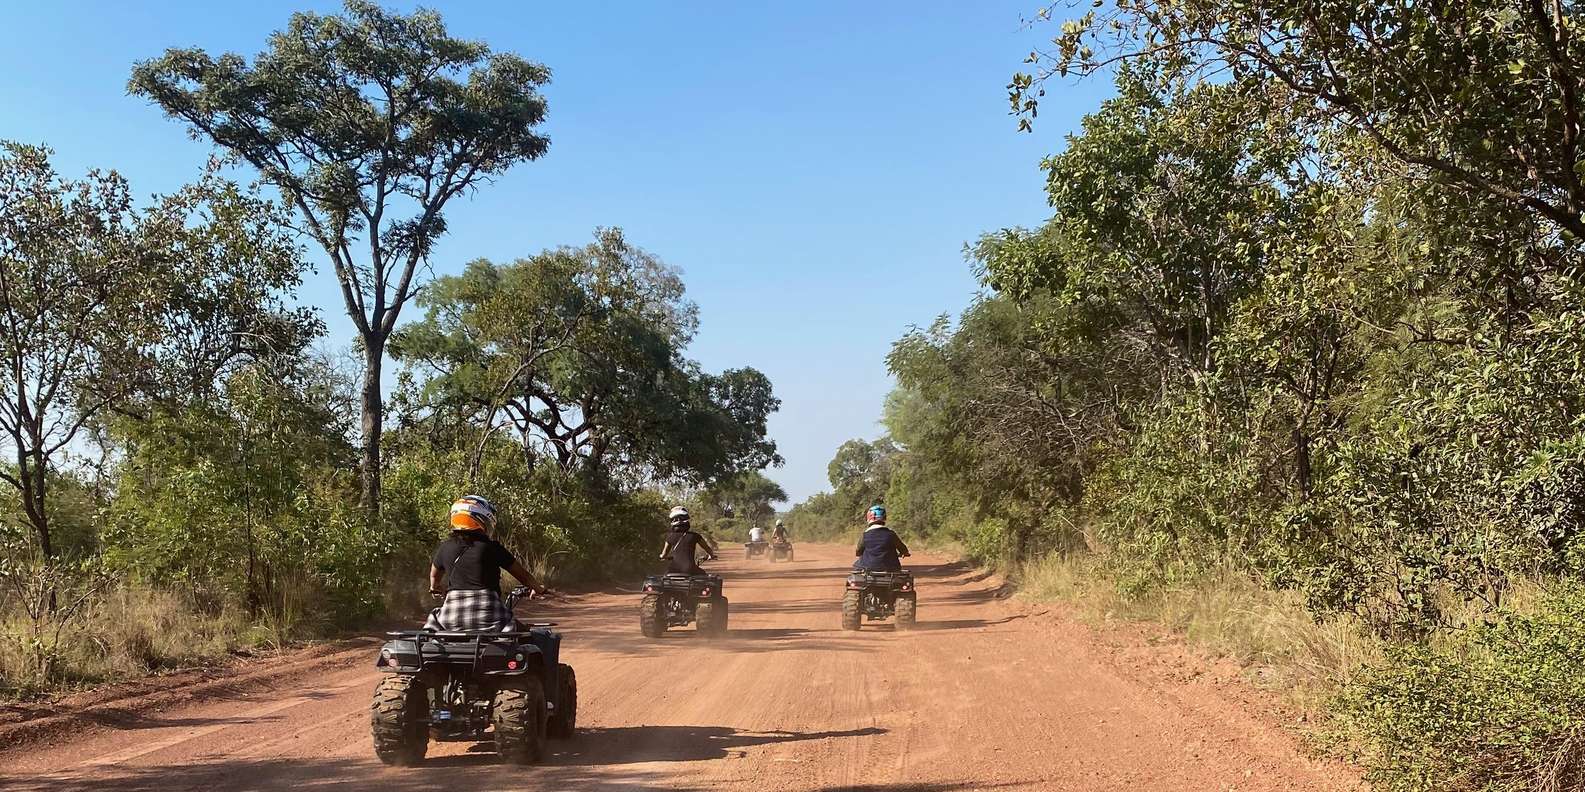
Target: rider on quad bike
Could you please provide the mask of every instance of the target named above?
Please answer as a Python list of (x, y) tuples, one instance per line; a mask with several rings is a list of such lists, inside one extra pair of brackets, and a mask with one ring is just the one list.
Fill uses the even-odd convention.
[(784, 521), (778, 519), (775, 524), (773, 535), (775, 541), (784, 543), (790, 541), (788, 532), (785, 525)]
[(672, 509), (669, 515), (671, 530), (665, 537), (660, 559), (669, 561), (668, 572), (692, 575), (705, 574), (696, 561), (696, 550), (703, 549), (708, 560), (716, 560), (716, 549), (701, 535), (691, 530), (690, 517), (685, 507), (677, 506)]
[[(574, 669), (561, 660), (561, 636), (550, 623), (518, 623), (511, 609), (523, 596), (545, 591), (507, 550), (488, 536), (497, 523), (494, 507), (482, 497), (466, 496), (453, 503), (450, 516), (453, 533), (437, 550), (431, 567), (431, 590), (439, 595), (443, 576), (448, 584), (443, 604), (432, 612), (423, 629), (389, 632), (375, 664), (384, 675), (374, 690), (370, 725), (375, 754), (385, 764), (412, 765), (424, 760), (430, 740), (494, 743), (497, 752), (508, 761), (525, 765), (544, 758), (546, 737), (571, 738), (576, 731), (577, 685)], [(498, 591), (502, 568), (527, 585), (514, 589), (503, 604)]]
[(901, 571), (900, 557), (909, 557), (909, 550), (897, 534), (887, 527), (885, 507), (877, 503), (866, 512), (866, 528), (855, 548), (855, 569), (870, 571)]
[(445, 597), (441, 607), (432, 612), (425, 626), (429, 629), (459, 631), (498, 629), (513, 623), (513, 615), (507, 611), (499, 592), (501, 570), (505, 570), (537, 595), (546, 591), (508, 550), (489, 536), (496, 526), (496, 512), (492, 504), (481, 496), (467, 495), (454, 502), (450, 510), (451, 536), (438, 546), (433, 557), (430, 573), (430, 594)]
[(866, 512), (867, 528), (856, 546), (854, 570), (847, 578), (842, 607), (841, 627), (845, 630), (859, 630), (863, 620), (883, 620), (895, 615), (897, 630), (911, 630), (917, 620), (917, 596), (912, 575), (902, 570), (899, 558), (909, 556), (909, 550), (897, 535), (887, 527), (884, 505), (877, 503)]

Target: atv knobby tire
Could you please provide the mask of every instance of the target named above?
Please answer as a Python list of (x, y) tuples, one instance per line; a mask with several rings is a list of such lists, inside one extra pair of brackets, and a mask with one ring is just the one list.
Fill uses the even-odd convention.
[(665, 616), (660, 607), (660, 595), (650, 594), (644, 596), (640, 602), (639, 615), (641, 631), (644, 636), (652, 638), (658, 638), (664, 633), (667, 627)]
[(896, 626), (897, 630), (911, 630), (916, 626), (917, 604), (916, 595), (909, 593), (898, 597), (895, 603)]
[(546, 728), (546, 704), (543, 682), (538, 676), (526, 675), (508, 682), (509, 686), (496, 691), (493, 710), (496, 750), (504, 759), (517, 764), (531, 764), (541, 760), (545, 752)]
[(392, 675), (381, 680), (374, 693), (371, 709), (371, 726), (375, 751), (380, 761), (392, 765), (412, 765), (421, 762), (427, 754), (429, 702), (426, 687), (417, 677)]
[(547, 731), (550, 738), (567, 739), (574, 735), (576, 728), (577, 704), (577, 686), (575, 672), (569, 664), (559, 664), (558, 677), (559, 690), (554, 713), (548, 720)]
[(841, 627), (845, 630), (859, 630), (861, 625), (861, 596), (859, 591), (847, 590), (844, 595), (842, 604)]
[(698, 630), (703, 635), (717, 637), (726, 633), (728, 624), (728, 600), (722, 596), (700, 603), (696, 607), (696, 619)]

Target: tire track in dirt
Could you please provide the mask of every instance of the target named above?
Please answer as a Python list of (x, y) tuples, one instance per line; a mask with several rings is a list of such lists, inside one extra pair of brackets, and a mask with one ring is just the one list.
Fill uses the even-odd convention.
[(1357, 781), (1340, 766), (1303, 758), (1291, 737), (1258, 712), (1187, 675), (1160, 674), (1162, 661), (1203, 662), (1184, 654), (1149, 661), (1099, 644), (1089, 629), (1027, 605), (998, 599), (995, 581), (957, 564), (921, 553), (911, 560), (920, 585), (919, 630), (902, 633), (874, 624), (854, 634), (838, 630), (839, 602), (849, 549), (802, 544), (793, 563), (735, 559), (714, 565), (724, 576), (733, 611), (730, 636), (709, 642), (685, 627), (654, 641), (639, 636), (634, 593), (587, 594), (537, 607), (533, 615), (561, 622), (565, 659), (577, 667), (580, 683), (580, 735), (569, 741), (552, 741), (549, 761), (532, 769), (503, 765), (489, 751), (464, 743), (436, 743), (420, 768), (386, 768), (374, 759), (366, 722), (369, 697), (378, 678), (369, 658), (330, 664), (305, 660), (300, 674), (277, 674), (268, 689), (224, 688), (101, 724), (85, 719), (77, 731), (37, 745), (0, 750), (0, 788), (21, 792), (230, 790), (361, 789), (402, 792), (440, 788), (507, 790), (697, 790), (761, 788), (776, 792), (1007, 789), (1052, 790), (1218, 790), (1327, 792), (1356, 788)]

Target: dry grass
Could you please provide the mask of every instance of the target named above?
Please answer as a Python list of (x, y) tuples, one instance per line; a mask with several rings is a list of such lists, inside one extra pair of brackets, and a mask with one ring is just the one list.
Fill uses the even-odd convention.
[[(40, 641), (34, 624), (17, 612), (0, 617), (0, 696), (32, 696), (45, 692), (134, 677), (165, 670), (213, 664), (236, 651), (279, 642), (286, 625), (250, 626), (244, 614), (228, 607), (205, 609), (190, 597), (169, 591), (139, 586), (127, 586), (110, 589), (79, 617), (63, 627), (60, 642)], [(39, 659), (50, 654), (52, 672), (45, 676)]]
[(1263, 687), (1279, 690), (1306, 711), (1317, 711), (1362, 665), (1380, 657), (1380, 645), (1350, 621), (1339, 619), (1316, 621), (1293, 592), (1272, 591), (1247, 575), (1227, 571), (1177, 586), (1130, 597), (1122, 594), (1093, 557), (1052, 555), (1024, 565), (1014, 574), (1022, 595), (1036, 599), (1069, 603), (1082, 618), (1095, 622), (1114, 620), (1160, 624), (1181, 635), (1189, 644), (1243, 663), (1251, 679)]

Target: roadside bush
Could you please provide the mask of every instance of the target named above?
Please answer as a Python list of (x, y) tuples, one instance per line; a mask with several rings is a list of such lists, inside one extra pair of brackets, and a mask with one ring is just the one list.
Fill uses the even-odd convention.
[(1384, 662), (1367, 669), (1337, 700), (1342, 736), (1354, 746), (1372, 781), (1384, 792), (1523, 792), (1585, 788), (1585, 587), (1559, 584), (1529, 608), (1505, 610), (1487, 622), (1453, 632), (1433, 643), (1403, 643), (1391, 649)]

